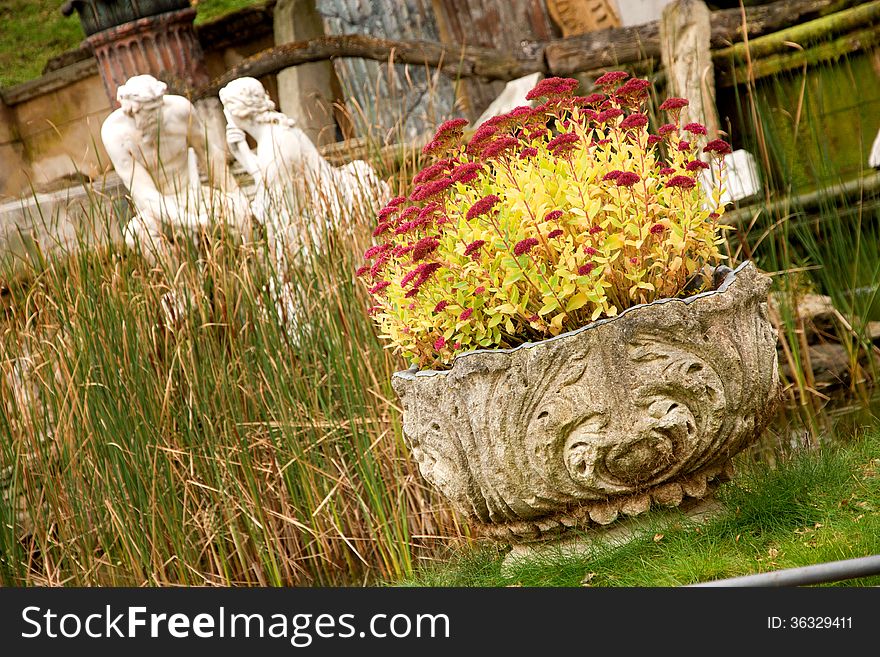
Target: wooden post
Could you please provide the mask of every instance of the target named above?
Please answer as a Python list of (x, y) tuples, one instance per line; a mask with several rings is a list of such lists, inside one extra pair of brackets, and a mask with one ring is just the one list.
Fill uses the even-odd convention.
[[(288, 68), (278, 72), (277, 79), (280, 110), (297, 121), (312, 141), (319, 146), (336, 142), (336, 124), (333, 106), (337, 96), (333, 85), (335, 74), (330, 61), (321, 61)], [(320, 15), (316, 12), (314, 0), (279, 0), (275, 7), (273, 22), (276, 45), (324, 36), (324, 31)]]
[(687, 98), (691, 102), (682, 114), (682, 122), (700, 122), (706, 126), (708, 135), (699, 139), (701, 144), (718, 137), (719, 121), (715, 100), (714, 68), (710, 51), (710, 40), (712, 32), (710, 11), (702, 0), (677, 0), (664, 8), (660, 24), (661, 59), (667, 74), (670, 95)]

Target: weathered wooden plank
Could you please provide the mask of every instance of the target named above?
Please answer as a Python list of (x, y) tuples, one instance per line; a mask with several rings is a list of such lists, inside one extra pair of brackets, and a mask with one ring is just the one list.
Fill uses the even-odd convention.
[(361, 58), (382, 62), (386, 62), (393, 57), (394, 62), (414, 64), (436, 68), (450, 77), (479, 77), (491, 80), (509, 80), (535, 72), (545, 72), (545, 66), (540, 57), (522, 58), (511, 57), (490, 48), (445, 45), (436, 42), (420, 41), (394, 41), (353, 34), (342, 36), (332, 36), (286, 44), (265, 51), (243, 61), (225, 74), (197, 92), (198, 97), (216, 94), (219, 89), (233, 79), (243, 76), (260, 77), (294, 65), (337, 58)]
[(706, 126), (708, 134), (704, 136), (695, 135), (694, 139), (702, 145), (718, 136), (719, 122), (715, 101), (714, 68), (710, 52), (709, 38), (711, 21), (709, 9), (703, 0), (677, 0), (665, 7), (660, 23), (662, 62), (667, 74), (667, 81), (673, 95), (689, 99), (690, 103), (682, 112), (681, 118), (682, 124), (693, 121), (700, 122)]
[[(356, 34), (328, 37), (289, 44), (266, 50), (245, 60), (217, 80), (197, 92), (197, 96), (214, 94), (223, 84), (241, 75), (263, 76), (297, 64), (337, 58), (360, 58), (386, 62), (393, 54), (395, 63), (406, 63), (435, 68), (453, 78), (475, 78), (506, 81), (535, 72), (561, 76), (610, 67), (628, 65), (644, 59), (660, 57), (659, 23), (655, 21), (638, 26), (610, 29), (574, 37), (530, 45), (529, 52), (524, 54), (501, 52), (494, 48), (445, 44), (435, 42), (379, 39)], [(779, 0), (773, 3), (745, 10), (745, 22), (739, 9), (712, 12), (710, 43), (716, 48), (731, 44), (742, 39), (744, 23), (749, 38), (784, 28), (798, 22), (857, 4), (852, 0)]]
[[(434, 0), (433, 4), (442, 42), (451, 45), (463, 45), (490, 48), (519, 57), (527, 57), (523, 45), (536, 41), (545, 42), (558, 35), (542, 1), (538, 0)], [(466, 105), (466, 113), (472, 120), (480, 115), (504, 89), (504, 84), (500, 82), (489, 83), (467, 80), (464, 86), (464, 98)]]
[(719, 62), (732, 60), (738, 63), (745, 61), (746, 45), (752, 60), (791, 50), (793, 43), (805, 47), (811, 43), (822, 40), (826, 40), (829, 36), (867, 27), (880, 21), (880, 0), (874, 0), (861, 5), (776, 31), (770, 34), (749, 40), (748, 44), (741, 42), (734, 45), (716, 50), (713, 56)]
[(880, 45), (880, 25), (876, 25), (849, 33), (827, 42), (815, 45), (805, 49), (795, 49), (789, 52), (783, 52), (758, 59), (752, 60), (750, 66), (743, 64), (732, 68), (725, 66), (718, 71), (717, 82), (719, 87), (747, 82), (750, 78), (757, 79), (784, 72), (835, 60), (847, 54), (868, 50)]
[[(410, 137), (420, 134), (451, 114), (455, 99), (452, 85), (449, 80), (426, 69), (421, 61), (412, 61), (398, 58), (395, 53), (389, 51), (384, 58), (334, 59), (333, 63), (344, 90), (349, 110), (362, 135), (367, 129), (378, 130), (384, 135), (395, 134)], [(366, 36), (393, 41), (423, 40), (440, 41), (430, 0), (317, 0), (316, 7), (323, 20), (326, 33), (332, 35)], [(393, 57), (395, 63), (392, 67), (385, 64)]]
[[(655, 21), (642, 25), (604, 30), (567, 38), (549, 43), (545, 50), (548, 71), (554, 75), (570, 75), (580, 71), (623, 65), (643, 58), (659, 58), (661, 54), (659, 22)], [(770, 4), (745, 9), (745, 22), (739, 9), (712, 11), (710, 45), (715, 48), (728, 46), (743, 39), (743, 23), (747, 26), (745, 33), (750, 38), (788, 27), (793, 24), (845, 8), (858, 3), (853, 0), (781, 0)]]

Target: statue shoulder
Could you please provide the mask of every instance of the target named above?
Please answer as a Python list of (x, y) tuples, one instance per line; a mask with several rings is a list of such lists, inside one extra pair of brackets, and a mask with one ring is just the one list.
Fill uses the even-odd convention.
[(124, 113), (121, 109), (116, 109), (104, 120), (101, 126), (101, 137), (105, 145), (118, 144), (120, 138), (125, 136), (131, 132), (134, 128), (134, 124), (131, 118)]
[(166, 94), (163, 98), (164, 110), (166, 116), (177, 118), (185, 119), (192, 115), (197, 115), (196, 109), (192, 102), (186, 98), (182, 96), (170, 94)]

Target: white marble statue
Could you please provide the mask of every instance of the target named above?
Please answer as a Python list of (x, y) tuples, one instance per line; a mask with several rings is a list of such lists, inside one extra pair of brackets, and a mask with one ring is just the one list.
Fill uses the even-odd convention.
[[(136, 214), (123, 231), (127, 243), (132, 246), (145, 240), (154, 242), (161, 236), (166, 225), (196, 230), (214, 221), (230, 223), (240, 230), (246, 227), (251, 215), (247, 199), (236, 183), (227, 165), (224, 151), (209, 142), (203, 122), (192, 103), (182, 96), (167, 94), (167, 85), (150, 75), (137, 75), (118, 88), (117, 98), (121, 105), (102, 124), (101, 137), (114, 168), (126, 186), (136, 209)], [(200, 171), (207, 179), (208, 185), (202, 185)]]
[[(367, 162), (359, 160), (337, 167), (332, 166), (321, 154), (305, 132), (297, 127), (294, 120), (275, 110), (275, 105), (260, 82), (252, 77), (243, 77), (232, 81), (219, 91), (227, 121), (227, 141), (235, 158), (254, 179), (256, 192), (251, 206), (255, 215), (264, 223), (270, 243), (278, 256), (283, 256), (282, 250), (306, 253), (319, 244), (326, 230), (342, 227), (359, 212), (374, 213), (390, 195), (390, 189)], [(256, 141), (256, 151), (252, 151), (245, 140), (248, 134)]]

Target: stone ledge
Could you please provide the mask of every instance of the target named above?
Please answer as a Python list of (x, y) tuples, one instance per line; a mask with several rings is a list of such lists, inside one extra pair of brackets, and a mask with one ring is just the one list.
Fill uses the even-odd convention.
[(73, 83), (93, 76), (98, 75), (97, 61), (92, 57), (84, 60), (46, 74), (39, 78), (0, 90), (0, 94), (4, 103), (9, 106), (13, 106), (22, 103), (35, 97), (47, 94), (67, 86)]

